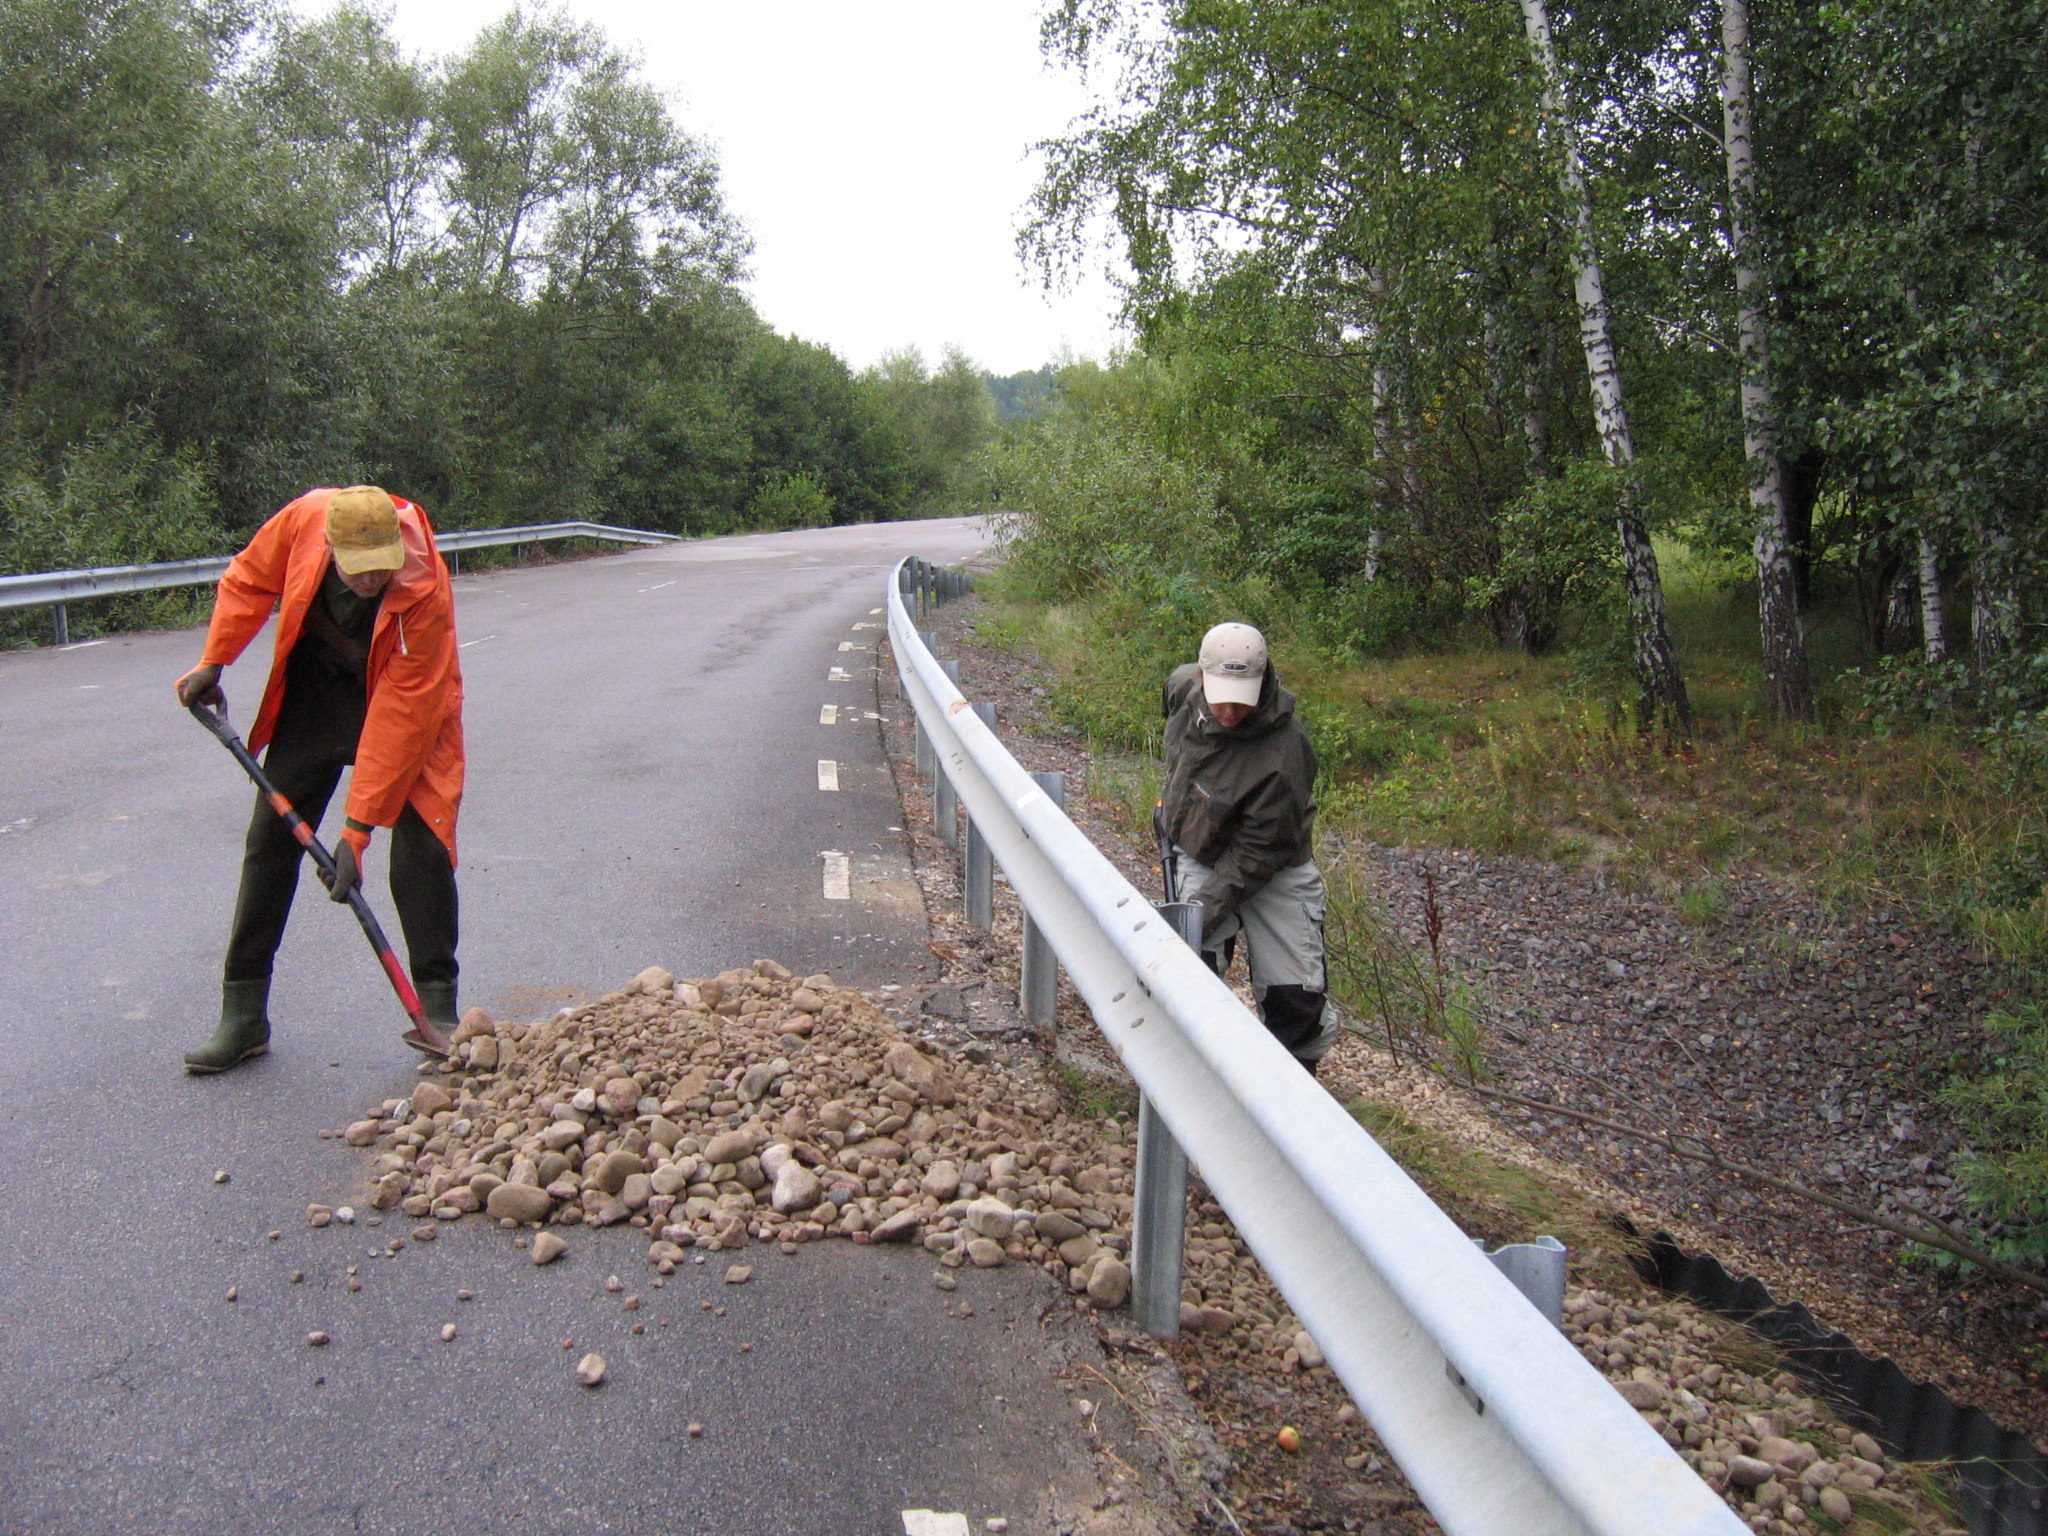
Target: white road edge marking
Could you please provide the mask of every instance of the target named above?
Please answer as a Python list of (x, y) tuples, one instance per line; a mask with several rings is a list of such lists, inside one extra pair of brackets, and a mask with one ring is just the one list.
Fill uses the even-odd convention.
[(834, 850), (826, 850), (821, 853), (823, 861), (823, 873), (822, 890), (824, 898), (830, 900), (851, 900), (850, 855)]
[(675, 580), (665, 582), (656, 584), (646, 588), (636, 589), (636, 595), (642, 593), (661, 590), (676, 584)]
[(464, 649), (497, 638), (496, 634), (492, 634), (468, 641), (459, 643), (458, 649)]
[(831, 726), (837, 723), (838, 704), (827, 703), (821, 706), (819, 718), (819, 725)]
[(956, 1512), (937, 1512), (926, 1509), (901, 1511), (905, 1536), (970, 1536), (970, 1529), (966, 1516)]
[(836, 792), (840, 789), (839, 780), (838, 763), (834, 760), (819, 760), (817, 764), (818, 789), (822, 792)]
[(870, 616), (876, 616), (884, 613), (884, 609), (880, 608), (875, 608), (870, 610)]

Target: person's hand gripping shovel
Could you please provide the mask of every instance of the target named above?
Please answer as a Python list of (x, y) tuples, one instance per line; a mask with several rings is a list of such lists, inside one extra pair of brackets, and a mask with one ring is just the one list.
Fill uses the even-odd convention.
[[(332, 891), (341, 875), (335, 860), (288, 801), (274, 786), (228, 722), (225, 698), (214, 681), (212, 685), (179, 690), (192, 715), (226, 747), (315, 862), (322, 880)], [(416, 992), (355, 879), (353, 850), (349, 850), (349, 876), (345, 881), (347, 900), (412, 1025), (401, 1038), (410, 1046), (432, 1056), (446, 1058), (454, 1047), (450, 1035), (426, 1018)]]

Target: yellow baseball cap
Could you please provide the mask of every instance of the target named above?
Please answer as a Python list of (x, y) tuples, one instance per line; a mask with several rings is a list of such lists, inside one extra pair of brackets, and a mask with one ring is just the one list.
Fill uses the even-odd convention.
[(335, 491), (327, 508), (326, 533), (338, 569), (345, 575), (399, 569), (404, 565), (405, 551), (395, 504), (391, 496), (380, 487), (361, 485)]

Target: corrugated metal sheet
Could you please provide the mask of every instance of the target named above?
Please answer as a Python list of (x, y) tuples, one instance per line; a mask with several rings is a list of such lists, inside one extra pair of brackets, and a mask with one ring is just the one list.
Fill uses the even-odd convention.
[(1646, 1281), (1696, 1302), (1719, 1315), (1745, 1323), (1785, 1351), (1797, 1372), (1866, 1422), (1872, 1434), (1892, 1453), (1912, 1461), (1950, 1463), (1960, 1488), (1962, 1512), (1974, 1536), (2048, 1536), (2048, 1461), (2034, 1444), (2018, 1432), (2002, 1428), (1978, 1409), (1961, 1407), (1940, 1387), (1911, 1380), (1892, 1360), (1865, 1355), (1845, 1335), (1823, 1329), (1803, 1303), (1780, 1303), (1756, 1277), (1734, 1278), (1716, 1257), (1685, 1253), (1666, 1232), (1646, 1237), (1620, 1222), (1638, 1244), (1631, 1261)]

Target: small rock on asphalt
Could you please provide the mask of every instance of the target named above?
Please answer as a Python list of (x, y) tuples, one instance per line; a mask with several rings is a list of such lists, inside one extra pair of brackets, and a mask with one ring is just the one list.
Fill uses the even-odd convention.
[(586, 1388), (594, 1388), (600, 1385), (606, 1380), (608, 1369), (606, 1361), (600, 1354), (592, 1352), (585, 1354), (577, 1364), (575, 1374), (579, 1383)]

